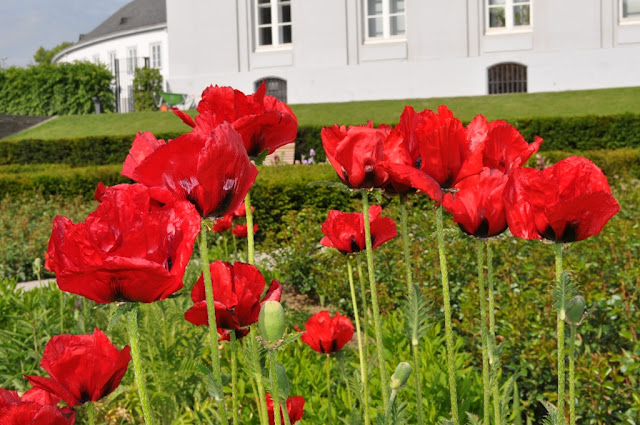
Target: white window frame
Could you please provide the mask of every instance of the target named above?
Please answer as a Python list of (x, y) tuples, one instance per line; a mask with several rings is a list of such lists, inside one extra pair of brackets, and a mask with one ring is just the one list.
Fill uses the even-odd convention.
[[(290, 50), (292, 47), (292, 42), (284, 43), (280, 43), (279, 36), (279, 28), (285, 26), (290, 26), (293, 30), (293, 20), (291, 14), (293, 0), (270, 0), (269, 6), (271, 11), (271, 22), (268, 24), (260, 24), (259, 17), (259, 9), (265, 8), (265, 3), (259, 4), (257, 0), (253, 0), (254, 10), (254, 17), (255, 21), (254, 30), (255, 50), (257, 51)], [(278, 18), (278, 6), (288, 5), (290, 8), (290, 15), (291, 21), (287, 22), (280, 22)], [(260, 45), (260, 28), (271, 27), (271, 35), (272, 43), (267, 45)], [(292, 34), (292, 41), (293, 39), (293, 32)]]
[[(149, 66), (156, 69), (162, 69), (162, 42), (154, 42), (149, 45), (149, 57), (150, 61)], [(155, 54), (153, 53), (157, 53), (157, 57)]]
[[(523, 2), (517, 3), (512, 0), (503, 0), (505, 1), (504, 5), (494, 5), (490, 6), (489, 0), (485, 0), (485, 33), (490, 34), (510, 33), (519, 32), (528, 32), (532, 31), (533, 25), (533, 6), (534, 0), (530, 0)], [(514, 6), (527, 5), (529, 6), (529, 25), (514, 25)], [(500, 7), (505, 9), (505, 26), (501, 27), (490, 27), (490, 9)]]
[(132, 46), (127, 48), (126, 64), (127, 70), (126, 68), (127, 74), (133, 75), (137, 66), (137, 58), (138, 60), (137, 51), (137, 46)]
[[(390, 13), (390, 0), (382, 0), (382, 15), (369, 15), (368, 0), (363, 0), (362, 4), (364, 20), (365, 42), (369, 43), (374, 42), (399, 41), (406, 40), (407, 26), (407, 14), (406, 10), (408, 1), (405, 0), (405, 7), (404, 12)], [(380, 36), (375, 36), (373, 37), (369, 36), (369, 17), (381, 16), (383, 24), (383, 34)], [(391, 21), (391, 17), (395, 16), (404, 16), (405, 33), (398, 35), (390, 35)]]
[(640, 16), (629, 17), (625, 17), (623, 14), (624, 10), (623, 4), (624, 0), (619, 0), (619, 23), (624, 24), (640, 24)]
[(116, 51), (110, 51), (107, 53), (108, 61), (108, 68), (112, 74), (115, 74), (115, 62), (117, 57), (116, 55)]

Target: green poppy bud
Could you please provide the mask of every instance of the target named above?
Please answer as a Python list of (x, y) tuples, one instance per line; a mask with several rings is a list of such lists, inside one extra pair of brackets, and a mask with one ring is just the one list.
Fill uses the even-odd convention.
[(285, 314), (282, 305), (276, 301), (266, 301), (262, 306), (259, 314), (258, 325), (258, 330), (265, 348), (270, 349), (276, 349), (280, 343), (283, 337), (285, 328)]
[(276, 369), (277, 373), (277, 377), (278, 385), (279, 392), (278, 392), (280, 400), (286, 402), (287, 399), (290, 393), (290, 386), (286, 372), (286, 371), (282, 365), (278, 364)]
[(405, 362), (398, 363), (398, 365), (393, 375), (391, 376), (390, 385), (391, 390), (396, 391), (403, 389), (406, 385), (411, 374), (412, 369), (409, 363)]
[(567, 322), (573, 325), (577, 325), (582, 319), (585, 309), (586, 303), (584, 297), (579, 295), (572, 298), (568, 301), (566, 311)]

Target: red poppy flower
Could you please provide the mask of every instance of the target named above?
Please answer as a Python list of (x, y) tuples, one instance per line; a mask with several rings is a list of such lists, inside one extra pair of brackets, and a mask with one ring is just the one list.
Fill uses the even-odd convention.
[[(38, 389), (34, 390), (33, 388), (28, 391), (21, 397), (16, 392), (0, 388), (0, 425), (73, 425), (75, 421), (75, 411), (69, 407), (58, 408), (56, 405), (61, 399), (43, 396), (46, 392)], [(38, 393), (36, 397), (33, 396)]]
[[(243, 225), (237, 224), (239, 225), (235, 225), (232, 229), (232, 234), (237, 237), (242, 238), (246, 238), (248, 234), (248, 229), (247, 224), (241, 224)], [(253, 227), (253, 231), (255, 235), (258, 229), (258, 225), (254, 223)]]
[(88, 216), (84, 223), (73, 224), (67, 217), (55, 216), (45, 264), (47, 269), (56, 273), (58, 287), (62, 290), (80, 295), (100, 303), (120, 301), (151, 302), (161, 300), (182, 288), (182, 280), (199, 228), (200, 218), (192, 205), (185, 201), (178, 201), (162, 207), (150, 199), (149, 189), (141, 185), (118, 185), (107, 189), (98, 208)]
[[(260, 272), (255, 266), (239, 262), (233, 264), (219, 261), (210, 264), (217, 328), (235, 331), (238, 338), (245, 336), (248, 332), (250, 325), (257, 322), (262, 303), (268, 300), (280, 301), (282, 289), (281, 284), (274, 280), (264, 297), (260, 300), (266, 283), (264, 278)], [(201, 276), (192, 289), (191, 296), (194, 304), (185, 314), (185, 319), (196, 325), (208, 325), (208, 320), (203, 276)]]
[(354, 328), (348, 317), (342, 316), (338, 311), (332, 319), (328, 311), (322, 311), (315, 314), (308, 319), (305, 325), (305, 330), (300, 339), (314, 350), (320, 353), (331, 353), (339, 351), (353, 338)]
[(47, 343), (40, 366), (49, 373), (50, 378), (37, 376), (25, 376), (33, 385), (54, 394), (59, 397), (72, 407), (91, 401), (98, 401), (116, 389), (125, 373), (131, 358), (129, 346), (125, 346), (120, 352), (102, 331), (96, 329), (92, 335), (56, 335)]
[[(244, 202), (233, 212), (233, 216), (236, 217), (246, 217), (246, 206)], [(255, 207), (252, 206), (251, 209), (252, 214), (255, 211)]]
[(377, 166), (383, 159), (383, 153), (385, 141), (391, 133), (391, 127), (385, 125), (375, 129), (370, 121), (368, 125), (347, 127), (338, 125), (323, 128), (321, 132), (322, 143), (329, 161), (345, 184), (354, 188), (379, 188), (387, 185), (389, 176), (385, 170)]
[(484, 167), (499, 170), (506, 174), (510, 171), (512, 167), (516, 167), (525, 163), (531, 155), (537, 152), (543, 140), (536, 136), (534, 143), (528, 144), (518, 130), (506, 122), (499, 120), (488, 123), (488, 130), (486, 142), (483, 154), (483, 161)]
[(232, 214), (227, 214), (222, 217), (217, 219), (214, 221), (212, 230), (217, 233), (222, 233), (227, 230), (231, 228), (234, 215)]
[[(301, 396), (297, 396), (293, 397), (289, 397), (286, 402), (287, 410), (290, 422), (292, 425), (301, 420), (304, 412), (303, 410), (305, 402), (304, 398)], [(274, 404), (270, 394), (266, 392), (266, 401), (268, 412), (270, 425), (275, 425), (274, 410)], [(280, 407), (281, 419), (283, 425), (285, 423), (283, 416), (282, 405), (280, 403)]]
[[(202, 99), (199, 103), (197, 109), (201, 114), (210, 113), (214, 114), (220, 122), (227, 122), (232, 123), (233, 127), (242, 137), (248, 155), (253, 158), (268, 149), (270, 154), (280, 147), (294, 141), (297, 133), (297, 119), (289, 107), (283, 102), (272, 96), (266, 94), (266, 86), (264, 81), (253, 95), (247, 95), (230, 87), (211, 86), (205, 89), (202, 94)], [(196, 125), (187, 114), (174, 110), (179, 117), (187, 124), (193, 127)]]
[(444, 198), (443, 207), (454, 216), (454, 220), (465, 233), (480, 238), (492, 237), (501, 233), (507, 228), (503, 198), (503, 190), (509, 177), (501, 171), (485, 168), (482, 173), (468, 177), (460, 182), (455, 187), (458, 191), (454, 193), (447, 193)]
[(426, 110), (416, 115), (410, 111), (411, 107), (406, 107), (402, 117), (407, 121), (399, 124), (400, 131), (404, 139), (419, 146), (420, 156), (410, 164), (405, 161), (398, 163), (387, 161), (379, 165), (397, 181), (410, 186), (427, 194), (439, 204), (442, 200), (443, 194), (442, 190), (453, 187), (464, 178), (480, 173), (483, 167), (482, 156), (487, 134), (487, 123), (485, 118), (479, 115), (465, 128), (446, 106), (439, 106), (437, 114), (430, 110)]
[(517, 168), (512, 171), (504, 191), (504, 200), (509, 228), (514, 236), (527, 239), (538, 239), (542, 238), (557, 242), (570, 242), (583, 240), (599, 233), (609, 219), (619, 211), (619, 205), (613, 197), (605, 176), (599, 168), (586, 158), (573, 156), (565, 159), (543, 170), (528, 168)]
[[(322, 224), (322, 232), (326, 235), (321, 239), (320, 243), (325, 246), (337, 249), (344, 254), (358, 252), (365, 249), (364, 217), (362, 213), (346, 213), (332, 209), (328, 214), (328, 219)], [(381, 217), (382, 208), (377, 205), (372, 205), (369, 210), (369, 214), (372, 245), (374, 249), (397, 235), (395, 222), (391, 218), (385, 217)]]
[(158, 140), (150, 133), (139, 133), (135, 139), (123, 167), (122, 174), (153, 189), (154, 198), (167, 204), (172, 198), (188, 200), (193, 203), (202, 217), (220, 217), (238, 207), (251, 187), (258, 173), (257, 169), (251, 162), (244, 149), (241, 136), (227, 123), (218, 125), (217, 118), (210, 114), (196, 116), (196, 124), (194, 130), (166, 143), (162, 140)]

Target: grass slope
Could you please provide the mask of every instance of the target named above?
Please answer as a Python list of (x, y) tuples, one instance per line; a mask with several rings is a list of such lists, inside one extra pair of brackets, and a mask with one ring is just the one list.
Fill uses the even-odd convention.
[[(396, 124), (405, 105), (411, 105), (417, 110), (436, 108), (444, 103), (462, 120), (469, 121), (477, 114), (482, 114), (491, 120), (499, 119), (512, 120), (520, 118), (538, 116), (563, 116), (606, 115), (624, 113), (640, 113), (640, 87), (577, 91), (446, 98), (390, 100), (336, 103), (290, 105), (302, 125), (360, 124), (370, 120), (376, 123)], [(139, 112), (127, 114), (112, 114), (73, 116), (61, 116), (36, 128), (25, 131), (8, 138), (12, 140), (37, 139), (54, 139), (72, 137), (111, 135), (129, 135), (141, 130), (157, 133), (176, 132), (185, 132), (189, 128), (171, 113), (153, 112)]]

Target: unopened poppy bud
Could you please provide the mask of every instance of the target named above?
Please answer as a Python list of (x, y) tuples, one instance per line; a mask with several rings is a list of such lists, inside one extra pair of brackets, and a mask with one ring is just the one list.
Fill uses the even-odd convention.
[(282, 365), (278, 364), (276, 369), (277, 373), (278, 388), (279, 390), (278, 394), (280, 399), (286, 401), (289, 396), (290, 390), (290, 386), (286, 372), (286, 371)]
[(285, 316), (283, 306), (277, 301), (266, 301), (262, 306), (259, 314), (258, 325), (258, 329), (264, 345), (268, 349), (276, 349), (284, 334), (285, 324)]
[(398, 363), (398, 365), (393, 375), (391, 376), (390, 385), (391, 390), (396, 391), (403, 389), (406, 385), (411, 374), (412, 369), (409, 363), (405, 362)]
[(573, 325), (577, 325), (582, 319), (585, 309), (586, 303), (584, 297), (579, 295), (570, 299), (567, 304), (566, 313), (567, 321)]

